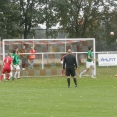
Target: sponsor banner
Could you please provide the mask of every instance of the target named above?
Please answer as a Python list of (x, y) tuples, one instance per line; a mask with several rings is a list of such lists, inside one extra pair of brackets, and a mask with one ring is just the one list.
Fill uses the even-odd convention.
[(98, 62), (99, 66), (117, 66), (117, 54), (98, 54)]

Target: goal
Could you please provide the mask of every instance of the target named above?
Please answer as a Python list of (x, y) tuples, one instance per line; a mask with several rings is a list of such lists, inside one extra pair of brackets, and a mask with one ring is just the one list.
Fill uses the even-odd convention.
[[(66, 54), (66, 53), (68, 49), (72, 49), (72, 53), (76, 56), (77, 64), (78, 62), (78, 67), (77, 72), (76, 70), (77, 75), (84, 69), (85, 69), (86, 54), (88, 49), (88, 46), (92, 46), (93, 48), (93, 55), (95, 59), (95, 38), (66, 38), (62, 39), (3, 39), (2, 42), (2, 47), (3, 59), (4, 59), (7, 53), (12, 52), (16, 48), (21, 49), (24, 44), (26, 47), (27, 52), (21, 54), (26, 54), (27, 56), (27, 63), (26, 70), (22, 70), (22, 67), (21, 70), (21, 76), (24, 77), (31, 77), (48, 76), (58, 76), (61, 74), (62, 66), (60, 62), (61, 57)], [(34, 63), (34, 68), (32, 69), (29, 68), (29, 65), (28, 56), (31, 54), (29, 53), (30, 47), (34, 47), (37, 52), (36, 54), (35, 52), (36, 57)], [(96, 73), (96, 63), (94, 60), (95, 68), (95, 75)]]

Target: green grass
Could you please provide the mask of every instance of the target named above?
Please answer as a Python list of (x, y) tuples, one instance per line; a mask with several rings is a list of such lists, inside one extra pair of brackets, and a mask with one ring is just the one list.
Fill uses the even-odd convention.
[(11, 80), (7, 82), (4, 79), (0, 84), (0, 117), (116, 117), (117, 115), (117, 77), (113, 77), (117, 72), (117, 68), (115, 67), (111, 67), (107, 68), (102, 67), (104, 68), (97, 68), (97, 75), (96, 79), (92, 79), (88, 77), (77, 78), (78, 82), (78, 88), (75, 88), (74, 85), (72, 78), (71, 81), (71, 88), (67, 88), (67, 84), (66, 79), (65, 77), (54, 77), (48, 78), (50, 77), (44, 78), (27, 78), (17, 79), (13, 81)]

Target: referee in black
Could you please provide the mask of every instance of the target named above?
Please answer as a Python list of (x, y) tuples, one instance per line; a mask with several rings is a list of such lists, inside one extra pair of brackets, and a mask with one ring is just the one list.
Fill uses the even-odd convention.
[(63, 68), (64, 70), (66, 65), (66, 74), (67, 78), (68, 88), (70, 88), (70, 76), (74, 77), (73, 78), (73, 82), (74, 80), (75, 87), (77, 87), (77, 83), (75, 70), (77, 69), (77, 64), (75, 56), (73, 55), (71, 49), (68, 49), (68, 53), (64, 58), (63, 64)]

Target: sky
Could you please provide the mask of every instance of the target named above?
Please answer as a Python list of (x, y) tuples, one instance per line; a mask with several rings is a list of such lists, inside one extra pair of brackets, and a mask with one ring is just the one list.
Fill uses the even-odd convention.
[[(42, 29), (46, 29), (46, 23), (42, 24), (39, 24), (39, 25)], [(58, 29), (59, 27), (59, 22), (57, 25), (52, 27), (51, 29)]]

